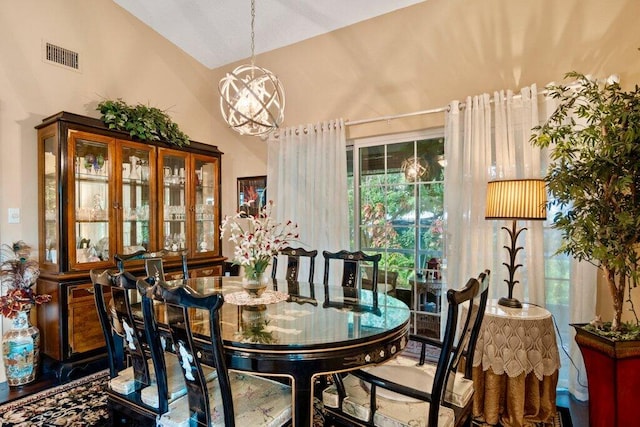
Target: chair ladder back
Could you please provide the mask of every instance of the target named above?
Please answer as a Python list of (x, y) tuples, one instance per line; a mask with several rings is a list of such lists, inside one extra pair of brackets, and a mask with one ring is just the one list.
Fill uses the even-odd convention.
[(471, 330), (478, 316), (479, 307), (479, 303), (481, 295), (478, 288), (478, 291), (469, 302), (469, 306), (466, 311), (466, 315), (464, 318), (464, 322), (461, 328), (458, 328), (459, 334), (457, 341), (455, 344), (458, 349), (454, 352), (454, 356), (451, 361), (449, 368), (450, 372), (454, 374), (457, 372), (459, 364), (462, 359), (463, 355), (467, 353), (469, 343), (470, 345)]
[(119, 372), (124, 368), (124, 359), (121, 339), (117, 333), (111, 317), (107, 308), (105, 297), (106, 290), (111, 290), (112, 282), (112, 278), (111, 273), (107, 270), (100, 272), (96, 270), (90, 270), (90, 277), (93, 284), (94, 293), (94, 297), (97, 313), (104, 336), (108, 359), (110, 378), (115, 378)]
[(323, 284), (328, 285), (329, 280), (330, 260), (343, 260), (343, 271), (341, 281), (342, 287), (358, 287), (360, 282), (360, 267), (362, 262), (372, 263), (372, 291), (377, 293), (378, 273), (378, 266), (381, 259), (381, 254), (368, 255), (360, 251), (352, 252), (343, 250), (335, 253), (327, 251), (323, 251), (323, 255), (325, 259), (324, 270), (324, 275)]
[(145, 269), (147, 276), (154, 276), (159, 278), (165, 280), (163, 259), (168, 256), (178, 254), (181, 258), (181, 267), (184, 279), (188, 279), (189, 275), (188, 270), (188, 250), (186, 249), (180, 250), (176, 252), (169, 252), (163, 249), (155, 252), (151, 252), (144, 250), (140, 250), (130, 254), (115, 254), (114, 257), (118, 269), (121, 273), (125, 272), (125, 264), (129, 262), (144, 260)]
[(116, 285), (112, 286), (111, 290), (113, 301), (114, 312), (117, 320), (122, 325), (124, 336), (124, 347), (126, 354), (130, 357), (134, 372), (136, 383), (136, 389), (146, 386), (151, 385), (151, 378), (147, 361), (148, 359), (143, 346), (144, 332), (140, 330), (135, 318), (131, 309), (130, 292), (135, 290), (136, 279), (128, 272), (116, 275), (115, 280)]
[(168, 324), (175, 350), (183, 370), (183, 374), (187, 385), (187, 393), (191, 418), (200, 424), (211, 425), (211, 417), (209, 395), (207, 383), (198, 354), (195, 348), (189, 313), (190, 308), (200, 309), (208, 311), (209, 316), (209, 329), (211, 337), (213, 362), (217, 372), (217, 378), (223, 405), (225, 426), (235, 426), (234, 413), (230, 381), (224, 357), (224, 352), (220, 332), (219, 311), (224, 301), (221, 294), (202, 296), (195, 295), (184, 287), (166, 288), (161, 282), (154, 285), (153, 292), (154, 297), (164, 301), (165, 305)]
[(152, 287), (152, 283), (156, 283), (154, 276), (136, 280), (136, 286), (141, 299), (142, 316), (144, 325), (144, 333), (154, 367), (158, 396), (158, 413), (162, 414), (168, 411), (169, 397), (167, 371), (164, 355), (165, 347), (162, 342), (162, 334), (155, 319), (154, 308), (154, 301), (150, 294)]
[(145, 270), (147, 277), (153, 277), (157, 281), (161, 280), (165, 280), (164, 264), (161, 257), (145, 258), (144, 259)]
[(473, 362), (473, 358), (478, 339), (479, 337), (488, 299), (489, 288), (490, 270), (487, 269), (479, 275), (478, 279), (480, 288), (479, 291), (480, 296), (473, 323), (470, 330), (468, 343), (463, 352), (466, 359), (465, 364), (464, 377), (468, 379), (472, 379)]
[(309, 273), (308, 282), (312, 284), (315, 270), (315, 259), (317, 255), (317, 250), (308, 251), (303, 248), (298, 248), (288, 247), (281, 250), (277, 255), (273, 257), (272, 272), (272, 279), (276, 279), (278, 260), (279, 255), (287, 255), (287, 264), (285, 278), (288, 281), (299, 281), (299, 274), (301, 259), (301, 257), (305, 257), (309, 258)]
[(457, 358), (462, 349), (459, 345), (454, 345), (455, 339), (457, 332), (459, 306), (466, 301), (472, 302), (474, 297), (479, 293), (479, 283), (476, 278), (471, 278), (461, 290), (448, 289), (447, 294), (448, 308), (444, 336), (442, 340), (442, 347), (434, 376), (433, 387), (431, 392), (432, 400), (430, 405), (428, 426), (437, 426), (439, 406), (444, 403), (444, 391), (452, 387), (456, 371), (452, 371), (452, 365)]
[(141, 260), (149, 257), (149, 253), (145, 250), (141, 250), (128, 254), (115, 254), (114, 257), (118, 269), (122, 274), (125, 270), (125, 263), (137, 260)]

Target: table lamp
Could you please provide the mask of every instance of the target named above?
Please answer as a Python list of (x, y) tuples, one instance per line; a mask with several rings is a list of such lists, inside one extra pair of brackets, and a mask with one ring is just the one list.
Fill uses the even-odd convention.
[(509, 234), (511, 241), (510, 247), (504, 246), (509, 255), (509, 263), (502, 263), (507, 267), (509, 274), (509, 279), (504, 281), (508, 284), (508, 296), (500, 298), (498, 304), (506, 307), (521, 308), (522, 304), (513, 297), (513, 288), (518, 281), (514, 279), (516, 270), (523, 265), (515, 262), (517, 252), (524, 248), (516, 246), (517, 238), (526, 228), (517, 229), (517, 220), (546, 220), (546, 193), (544, 179), (515, 179), (513, 180), (503, 180), (489, 181), (487, 189), (485, 219), (501, 220), (503, 219), (512, 220), (512, 228), (502, 227)]

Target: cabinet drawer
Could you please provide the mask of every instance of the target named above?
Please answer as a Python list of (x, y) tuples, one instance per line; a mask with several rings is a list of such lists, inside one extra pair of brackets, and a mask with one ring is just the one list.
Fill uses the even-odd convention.
[[(68, 302), (68, 342), (69, 344), (67, 358), (77, 354), (99, 349), (105, 346), (104, 336), (98, 316), (95, 304), (93, 285), (89, 284), (72, 285), (67, 288)], [(105, 297), (107, 305), (110, 300), (108, 293)]]
[(216, 265), (214, 266), (204, 267), (195, 269), (191, 269), (189, 272), (190, 277), (195, 278), (195, 277), (218, 276), (222, 276), (222, 272), (223, 270), (221, 265)]
[(67, 287), (67, 293), (68, 303), (71, 304), (84, 302), (88, 301), (94, 303), (94, 297), (93, 284), (89, 283), (88, 284), (74, 285)]
[(165, 272), (165, 280), (180, 280), (184, 278), (184, 275), (182, 270), (178, 270), (180, 271), (173, 271)]

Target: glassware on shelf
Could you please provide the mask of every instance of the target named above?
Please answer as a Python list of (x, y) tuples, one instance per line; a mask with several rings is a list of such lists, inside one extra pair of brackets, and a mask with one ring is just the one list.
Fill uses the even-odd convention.
[(131, 180), (140, 180), (141, 178), (141, 165), (140, 158), (136, 156), (131, 156), (129, 157), (130, 163), (130, 171), (128, 177)]
[(93, 162), (95, 161), (95, 156), (92, 154), (88, 154), (84, 156), (84, 167), (86, 171), (86, 174), (90, 174), (93, 166)]

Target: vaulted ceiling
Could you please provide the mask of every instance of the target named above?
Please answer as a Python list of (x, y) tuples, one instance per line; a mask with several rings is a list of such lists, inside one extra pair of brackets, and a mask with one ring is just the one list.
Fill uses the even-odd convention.
[[(112, 0), (117, 4), (207, 67), (216, 68), (251, 56), (251, 0)], [(255, 54), (263, 53), (341, 28), (418, 3), (426, 0), (256, 0), (255, 11)]]

